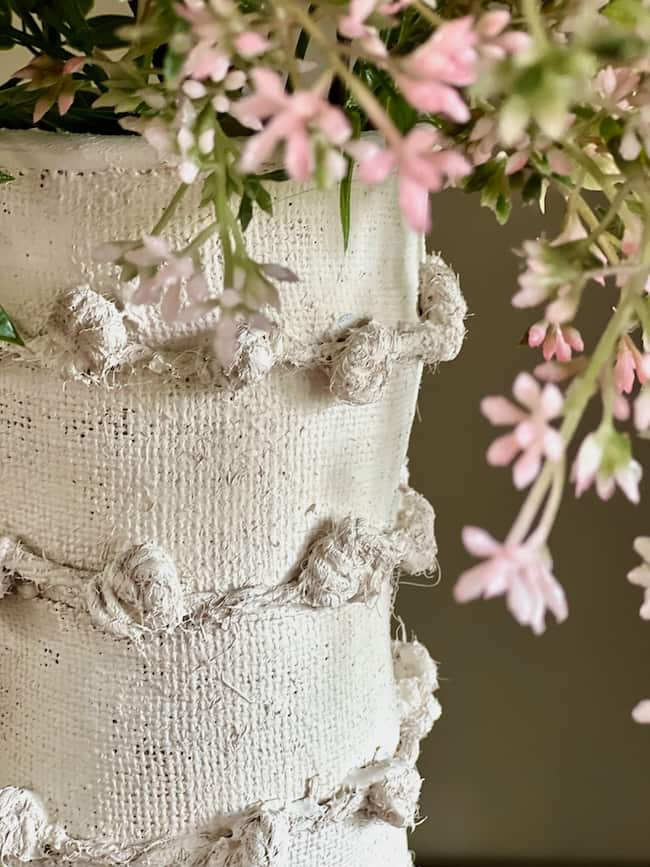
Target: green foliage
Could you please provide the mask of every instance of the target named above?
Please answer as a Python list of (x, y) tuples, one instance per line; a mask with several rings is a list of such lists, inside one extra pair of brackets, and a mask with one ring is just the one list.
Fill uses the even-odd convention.
[(0, 341), (20, 346), (24, 346), (24, 343), (17, 329), (6, 310), (0, 305)]
[(509, 218), (512, 206), (510, 179), (505, 172), (505, 160), (496, 158), (476, 167), (472, 173), (465, 181), (464, 188), (467, 192), (480, 192), (480, 200), (482, 205), (491, 209), (501, 225), (505, 224)]

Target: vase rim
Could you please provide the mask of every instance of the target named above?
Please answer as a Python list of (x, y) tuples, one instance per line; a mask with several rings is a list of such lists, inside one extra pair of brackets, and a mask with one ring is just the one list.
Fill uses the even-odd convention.
[(19, 171), (27, 169), (56, 170), (66, 170), (80, 173), (84, 171), (105, 171), (119, 169), (151, 169), (167, 165), (140, 135), (106, 135), (86, 133), (54, 132), (36, 129), (18, 130), (2, 128), (0, 132), (0, 169)]

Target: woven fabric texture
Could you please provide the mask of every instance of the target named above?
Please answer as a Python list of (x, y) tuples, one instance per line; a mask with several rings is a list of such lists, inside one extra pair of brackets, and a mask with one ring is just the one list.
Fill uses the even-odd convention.
[[(45, 599), (9, 595), (0, 601), (0, 787), (21, 786), (38, 794), (51, 819), (70, 836), (108, 843), (118, 851), (143, 841), (196, 834), (222, 816), (268, 801), (283, 804), (302, 799), (310, 782), (331, 792), (354, 770), (394, 755), (400, 742), (400, 695), (396, 685), (390, 634), (393, 589), (388, 581), (377, 601), (329, 608), (273, 610), (148, 636), (140, 645), (94, 628), (84, 611)], [(6, 495), (0, 503), (0, 533), (18, 537), (34, 551), (74, 569), (101, 570), (114, 553), (150, 540), (162, 546), (175, 562), (185, 592), (219, 593), (245, 586), (274, 587), (295, 577), (314, 540), (328, 523), (354, 516), (382, 529), (393, 525), (421, 370), (418, 361), (395, 365), (373, 404), (353, 405), (336, 400), (320, 371), (275, 368), (261, 381), (234, 391), (199, 382), (133, 377), (114, 387), (69, 380), (19, 359), (0, 358), (0, 453)], [(173, 168), (157, 164), (141, 141), (116, 143), (86, 137), (0, 133), (0, 162), (17, 180), (0, 188), (0, 239), (5, 271), (0, 302), (12, 312), (26, 335), (36, 335), (46, 322), (56, 296), (81, 284), (116, 299), (116, 273), (93, 257), (99, 243), (140, 236), (154, 225), (177, 184)], [(350, 248), (343, 252), (336, 189), (326, 194), (290, 182), (273, 188), (275, 219), (256, 218), (247, 233), (252, 255), (259, 261), (284, 263), (300, 274), (301, 282), (282, 288), (281, 328), (300, 342), (318, 341), (339, 324), (372, 319), (389, 327), (418, 322), (417, 287), (422, 245), (400, 221), (395, 183), (378, 189), (354, 186)], [(284, 860), (231, 861), (239, 867), (409, 867), (405, 833), (394, 820), (357, 815), (292, 835)], [(0, 863), (17, 864), (34, 857), (25, 841), (28, 820), (0, 814)], [(169, 328), (148, 312), (139, 318), (151, 345), (191, 346), (207, 324)], [(193, 193), (184, 200), (168, 231), (172, 243), (184, 244), (207, 220)], [(220, 254), (215, 242), (204, 252), (204, 266), (215, 291), (221, 284)]]

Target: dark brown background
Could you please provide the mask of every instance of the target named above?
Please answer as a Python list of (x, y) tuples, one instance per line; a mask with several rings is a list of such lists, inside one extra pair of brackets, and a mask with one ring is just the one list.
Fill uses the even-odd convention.
[[(510, 620), (502, 600), (457, 606), (451, 597), (455, 577), (472, 562), (460, 543), (460, 527), (469, 522), (488, 528), (502, 539), (521, 500), (514, 491), (508, 470), (487, 468), (483, 455), (494, 431), (480, 415), (478, 404), (483, 394), (508, 392), (517, 370), (533, 366), (537, 354), (516, 344), (531, 318), (508, 305), (520, 264), (511, 249), (555, 223), (554, 214), (543, 218), (533, 209), (516, 209), (509, 225), (502, 229), (474, 197), (450, 190), (434, 198), (435, 223), (430, 244), (458, 270), (471, 313), (465, 347), (457, 360), (424, 377), (410, 450), (412, 484), (429, 498), (436, 509), (441, 581), (433, 590), (402, 586), (397, 611), (440, 663), (443, 715), (422, 750), (421, 769), (426, 779), (421, 808), (428, 818), (411, 838), (420, 863), (449, 857), (598, 859), (650, 861), (650, 728), (632, 723), (629, 712), (638, 699), (650, 695), (650, 626), (637, 617), (642, 593), (626, 581), (625, 575), (637, 559), (631, 547), (634, 536), (650, 532), (648, 505), (634, 508), (619, 494), (607, 505), (589, 492), (578, 502), (569, 494), (552, 539), (556, 574), (567, 590), (571, 612), (563, 626), (552, 624), (540, 639)], [(598, 287), (584, 336), (595, 335), (615, 296)], [(643, 442), (637, 451), (650, 477), (649, 446)]]

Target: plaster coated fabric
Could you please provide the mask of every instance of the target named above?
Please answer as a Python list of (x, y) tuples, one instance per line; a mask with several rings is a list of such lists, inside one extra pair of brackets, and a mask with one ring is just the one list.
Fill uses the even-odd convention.
[[(142, 645), (104, 633), (71, 606), (18, 593), (0, 601), (0, 788), (13, 798), (15, 786), (35, 791), (57, 833), (106, 846), (97, 863), (149, 863), (140, 844), (198, 834), (259, 802), (299, 803), (311, 784), (331, 792), (352, 772), (395, 753), (400, 737), (400, 712), (390, 643), (391, 580), (376, 601), (328, 608), (278, 611), (148, 636)], [(378, 401), (360, 407), (336, 401), (318, 370), (278, 368), (261, 381), (236, 391), (197, 382), (134, 376), (114, 387), (62, 380), (56, 373), (20, 359), (0, 360), (0, 458), (6, 495), (0, 502), (0, 532), (18, 537), (43, 556), (78, 570), (100, 570), (114, 553), (152, 539), (169, 551), (187, 592), (223, 592), (241, 587), (274, 587), (292, 579), (324, 523), (353, 516), (381, 528), (393, 522), (422, 365), (416, 362), (396, 367)], [(141, 140), (4, 132), (0, 134), (0, 164), (17, 178), (1, 187), (0, 240), (5, 272), (1, 300), (28, 337), (40, 332), (56, 296), (81, 284), (115, 299), (116, 273), (95, 261), (94, 249), (104, 241), (138, 237), (155, 224), (177, 184), (175, 169), (158, 164)], [(282, 288), (282, 327), (302, 342), (317, 341), (340, 322), (374, 319), (388, 326), (417, 321), (417, 285), (422, 243), (403, 227), (393, 182), (379, 189), (353, 188), (351, 245), (344, 254), (338, 218), (338, 190), (326, 194), (290, 182), (274, 188), (274, 221), (258, 216), (247, 231), (251, 254), (259, 261), (287, 263), (302, 280)], [(337, 821), (319, 821), (308, 831), (298, 828), (271, 867), (406, 867), (411, 863), (404, 830), (373, 816), (367, 806)], [(31, 841), (32, 832), (52, 833), (38, 816), (5, 815), (7, 856), (0, 838), (0, 862), (94, 863), (95, 859)], [(186, 196), (168, 234), (180, 246), (206, 222), (195, 194)], [(147, 313), (142, 320), (150, 345), (189, 346), (199, 333), (188, 326), (171, 329)], [(268, 860), (243, 860), (243, 849), (205, 857), (209, 867), (267, 867)], [(220, 287), (220, 251), (212, 243), (202, 262), (214, 289)], [(195, 863), (182, 847), (159, 864)]]

